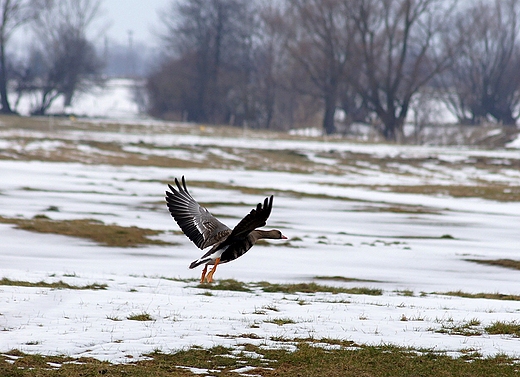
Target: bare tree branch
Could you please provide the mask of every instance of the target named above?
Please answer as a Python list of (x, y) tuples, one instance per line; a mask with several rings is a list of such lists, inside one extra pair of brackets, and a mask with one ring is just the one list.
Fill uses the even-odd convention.
[(359, 93), (376, 113), (383, 125), (383, 134), (387, 140), (398, 141), (402, 139), (404, 123), (412, 97), (433, 77), (448, 67), (450, 58), (448, 53), (440, 57), (434, 55), (433, 40), (441, 46), (444, 42), (439, 36), (441, 32), (441, 14), (446, 18), (446, 9), (438, 10), (439, 0), (362, 0), (352, 1), (344, 0), (350, 4), (349, 11), (356, 27), (358, 43), (353, 45), (353, 54), (362, 57), (352, 69), (349, 79)]

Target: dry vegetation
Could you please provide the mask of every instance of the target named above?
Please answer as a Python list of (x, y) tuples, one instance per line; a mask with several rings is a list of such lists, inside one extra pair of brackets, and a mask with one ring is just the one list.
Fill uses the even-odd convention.
[(307, 293), (326, 292), (336, 294), (340, 293), (353, 294), (362, 294), (378, 296), (383, 294), (382, 290), (373, 288), (359, 287), (348, 288), (328, 286), (312, 283), (279, 284), (265, 282), (259, 282), (258, 285), (264, 292), (281, 292), (290, 294), (293, 293)]
[(50, 233), (89, 239), (102, 245), (116, 247), (136, 247), (150, 244), (159, 245), (172, 245), (172, 243), (157, 239), (147, 238), (161, 234), (161, 232), (156, 230), (134, 227), (126, 227), (112, 224), (108, 225), (98, 220), (90, 219), (68, 220), (52, 220), (44, 215), (40, 215), (30, 219), (0, 217), (0, 223), (15, 224), (20, 229), (42, 233)]
[[(218, 280), (212, 284), (203, 283), (196, 286), (199, 288), (214, 290), (239, 291), (246, 292), (251, 292), (259, 289), (264, 292), (271, 293), (277, 292), (289, 294), (301, 293), (310, 294), (321, 292), (336, 294), (342, 293), (351, 294), (382, 295), (382, 290), (378, 289), (362, 287), (356, 287), (350, 288), (329, 286), (320, 284), (312, 283), (279, 284), (263, 281), (255, 283), (248, 283), (242, 282), (232, 279)], [(368, 280), (357, 280), (353, 279), (348, 281), (366, 282)], [(339, 280), (339, 277), (332, 277), (326, 280)], [(320, 279), (320, 276), (315, 278)], [(321, 277), (323, 279), (326, 277)]]
[[(362, 184), (358, 185), (339, 185), (337, 186), (352, 188), (359, 187), (367, 189), (388, 192), (441, 196), (448, 196), (460, 198), (467, 198), (471, 197), (504, 202), (515, 202), (520, 201), (520, 187), (505, 184), (489, 182), (476, 182), (475, 185), (449, 185), (451, 184), (441, 185), (437, 184), (433, 185), (366, 185)], [(408, 213), (430, 213), (429, 207), (417, 206), (395, 206), (391, 207), (381, 207), (376, 210), (381, 211)], [(431, 209), (431, 213), (438, 213), (440, 212)]]
[[(489, 358), (483, 358), (476, 353), (470, 353), (460, 358), (453, 358), (443, 353), (430, 350), (419, 350), (387, 346), (363, 346), (335, 340), (310, 338), (292, 340), (296, 348), (293, 352), (283, 348), (264, 347), (248, 343), (241, 343), (238, 349), (219, 346), (208, 349), (193, 347), (189, 349), (167, 354), (157, 352), (147, 355), (149, 359), (127, 364), (112, 364), (88, 358), (72, 359), (65, 356), (48, 357), (37, 355), (27, 355), (15, 350), (0, 356), (0, 375), (7, 377), (60, 376), (64, 377), (89, 376), (117, 376), (140, 377), (192, 376), (196, 374), (226, 376), (235, 376), (246, 366), (248, 375), (296, 377), (300, 376), (361, 377), (441, 376), (460, 377), (470, 376), (477, 377), (499, 376), (503, 377), (518, 376), (518, 360), (501, 355)], [(283, 325), (286, 321), (282, 318), (274, 323)], [(292, 341), (284, 338), (283, 342)]]
[(468, 261), (485, 265), (495, 266), (509, 268), (511, 269), (520, 270), (520, 261), (517, 260), (505, 259), (489, 260), (477, 259), (467, 259), (467, 262)]
[(365, 282), (380, 283), (381, 281), (376, 280), (352, 278), (340, 276), (315, 276), (314, 279), (317, 280), (333, 281), (344, 282)]
[(377, 190), (390, 191), (400, 193), (434, 195), (442, 195), (460, 198), (472, 197), (505, 202), (515, 202), (520, 201), (520, 187), (513, 186), (496, 183), (484, 183), (478, 186), (462, 185), (416, 185), (412, 186), (390, 185), (381, 186), (379, 185), (372, 187)]
[[(247, 136), (262, 140), (273, 138), (282, 138), (282, 134), (240, 130), (232, 127), (163, 123), (148, 124), (144, 133), (142, 125), (74, 120), (63, 118), (23, 118), (2, 116), (0, 120), (4, 134), (2, 138), (14, 145), (0, 150), (0, 159), (36, 160), (98, 164), (194, 168), (230, 168), (238, 165), (244, 169), (278, 171), (302, 173), (350, 174), (354, 176), (361, 174), (360, 167), (365, 170), (408, 177), (414, 175), (409, 171), (418, 169), (426, 176), (438, 173), (439, 168), (455, 171), (470, 167), (491, 174), (507, 169), (518, 170), (520, 166), (520, 159), (511, 157), (500, 159), (479, 156), (455, 161), (445, 161), (435, 156), (421, 158), (399, 155), (395, 156), (377, 155), (332, 149), (311, 156), (294, 150), (262, 149), (218, 146), (219, 153), (213, 153), (211, 145), (185, 145), (159, 146), (136, 137), (134, 142), (105, 141), (95, 136), (106, 132), (123, 133), (130, 135), (165, 134), (229, 137)], [(356, 184), (345, 186), (384, 191), (431, 195), (446, 195), (456, 197), (475, 197), (506, 202), (520, 200), (520, 189), (514, 186), (482, 179), (480, 173), (472, 184), (392, 185), (370, 185)], [(428, 213), (430, 208), (382, 208), (378, 210)], [(215, 182), (192, 182), (193, 185), (220, 188)], [(254, 189), (229, 185), (222, 186), (253, 194)], [(32, 145), (46, 140), (53, 142), (54, 146), (45, 148)], [(283, 139), (291, 140), (308, 138), (283, 134)], [(302, 196), (300, 192), (285, 191), (278, 194)], [(78, 132), (87, 132), (94, 137), (78, 137)], [(39, 131), (39, 136), (24, 131)], [(343, 140), (328, 139), (333, 143)], [(193, 156), (184, 158), (178, 157), (179, 153), (184, 156)], [(310, 139), (323, 140), (315, 137)], [(329, 161), (325, 163), (318, 159)]]
[(104, 290), (107, 288), (107, 284), (101, 284), (95, 283), (83, 286), (71, 285), (60, 280), (60, 281), (50, 283), (42, 281), (37, 282), (33, 282), (14, 280), (9, 279), (4, 277), (0, 281), (0, 285), (7, 286), (35, 287), (49, 288), (54, 289), (65, 289), (88, 290)]
[(442, 293), (437, 293), (442, 295), (462, 297), (467, 298), (478, 298), (499, 300), (503, 300), (520, 301), (520, 295), (516, 295), (496, 293), (486, 293), (482, 292), (478, 293), (469, 293), (465, 292), (458, 290), (460, 291), (450, 291)]

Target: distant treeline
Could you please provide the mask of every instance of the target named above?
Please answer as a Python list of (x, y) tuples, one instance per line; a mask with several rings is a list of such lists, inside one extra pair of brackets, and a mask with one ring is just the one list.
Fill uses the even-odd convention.
[[(161, 33), (162, 48), (155, 54), (163, 56), (146, 77), (146, 96), (139, 92), (140, 103), (145, 105), (150, 114), (158, 118), (282, 130), (321, 123), (325, 132), (331, 134), (339, 131), (338, 114), (342, 115), (341, 126), (359, 122), (371, 124), (388, 140), (402, 140), (404, 124), (411, 107), (417, 110), (424, 98), (442, 101), (461, 123), (470, 125), (492, 122), (514, 127), (519, 116), (520, 94), (520, 0), (478, 0), (472, 1), (432, 0), (172, 0), (155, 28)], [(100, 16), (102, 0), (0, 0), (0, 103), (3, 114), (15, 112), (21, 96), (32, 96), (32, 114), (45, 114), (56, 98), (63, 98), (66, 107), (77, 93), (103, 83), (103, 72), (113, 71), (140, 72), (138, 46), (130, 44), (128, 50), (109, 51), (107, 42), (101, 54), (91, 39), (93, 21)], [(8, 56), (6, 47), (13, 33), (22, 26), (32, 31), (32, 38), (23, 57)], [(107, 57), (109, 53), (126, 62), (117, 67)]]
[[(21, 97), (25, 95), (31, 95), (33, 106), (31, 113), (35, 115), (43, 115), (58, 97), (63, 97), (65, 106), (70, 105), (76, 93), (101, 83), (101, 74), (104, 64), (102, 57), (97, 52), (93, 43), (87, 36), (87, 31), (100, 12), (101, 0), (0, 0), (0, 92), (1, 112), (5, 114), (14, 113)], [(7, 47), (12, 35), (24, 25), (31, 33), (30, 43), (25, 46), (27, 51), (19, 56), (8, 56)], [(9, 95), (15, 98), (12, 102)]]
[(280, 1), (246, 0), (175, 0), (162, 16), (163, 45), (168, 54), (160, 66), (148, 78), (149, 112), (156, 117), (197, 122), (222, 123), (266, 129), (288, 129), (321, 115), (324, 130), (329, 134), (336, 132), (335, 115), (339, 108), (346, 117), (345, 122), (364, 122), (374, 124), (387, 140), (400, 140), (403, 134), (403, 125), (413, 100), (422, 91), (443, 101), (462, 124), (478, 124), (484, 121), (493, 121), (513, 126), (519, 115), (520, 90), (519, 0), (491, 0), (456, 2), (449, 0), (284, 0)]

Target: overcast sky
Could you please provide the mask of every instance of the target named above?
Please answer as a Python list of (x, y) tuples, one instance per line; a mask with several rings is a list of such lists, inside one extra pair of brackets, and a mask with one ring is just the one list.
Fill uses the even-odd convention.
[[(113, 44), (113, 42), (124, 45), (128, 45), (129, 37), (129, 30), (133, 31), (133, 39), (135, 43), (142, 42), (149, 47), (157, 46), (158, 39), (156, 35), (161, 29), (159, 18), (159, 12), (167, 9), (172, 0), (101, 0), (101, 6), (100, 15), (90, 29), (90, 36), (96, 45), (102, 46), (105, 34)], [(25, 53), (28, 46), (34, 38), (29, 26), (26, 25), (16, 31), (9, 42), (8, 50), (12, 53)]]
[(133, 33), (133, 37), (136, 42), (143, 42), (149, 45), (157, 43), (153, 30), (158, 30), (159, 26), (159, 19), (158, 12), (167, 8), (171, 0), (102, 0), (102, 6), (103, 14), (102, 18), (108, 25), (107, 34), (109, 38), (117, 42), (124, 44), (128, 43), (128, 32), (130, 29)]

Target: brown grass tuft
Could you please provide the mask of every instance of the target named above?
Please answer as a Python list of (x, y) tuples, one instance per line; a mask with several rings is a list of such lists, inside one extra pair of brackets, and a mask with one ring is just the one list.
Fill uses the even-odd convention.
[(112, 224), (108, 225), (98, 220), (90, 219), (68, 220), (52, 220), (45, 216), (37, 216), (32, 219), (8, 218), (0, 216), (0, 223), (4, 223), (15, 224), (20, 229), (42, 233), (50, 233), (90, 239), (104, 246), (121, 247), (134, 247), (151, 244), (158, 245), (171, 245), (171, 243), (165, 241), (147, 238), (163, 233), (162, 232), (150, 229), (134, 227), (126, 227)]
[(513, 269), (520, 270), (520, 261), (508, 259), (485, 260), (473, 259), (466, 259), (466, 261), (487, 265), (503, 267)]

